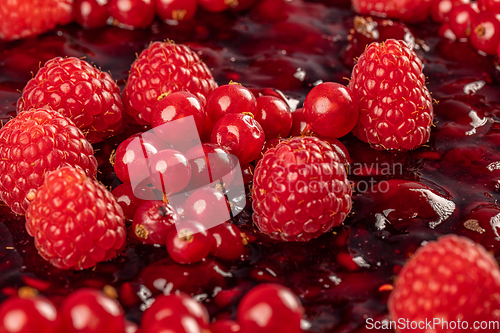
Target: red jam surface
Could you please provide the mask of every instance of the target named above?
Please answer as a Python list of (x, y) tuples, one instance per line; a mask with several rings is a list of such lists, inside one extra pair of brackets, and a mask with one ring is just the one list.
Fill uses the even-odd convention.
[[(11, 295), (17, 288), (27, 285), (34, 287), (57, 304), (72, 291), (84, 287), (103, 288), (106, 284), (115, 287), (128, 319), (138, 323), (148, 299), (161, 293), (164, 288), (179, 289), (197, 296), (207, 307), (212, 318), (234, 318), (236, 305), (244, 292), (257, 283), (267, 281), (284, 284), (297, 294), (307, 311), (303, 327), (312, 332), (365, 332), (366, 319), (382, 320), (387, 316), (386, 302), (395, 277), (406, 260), (425, 241), (432, 240), (447, 232), (464, 234), (481, 243), (498, 256), (499, 215), (500, 163), (500, 90), (498, 65), (494, 57), (481, 56), (466, 42), (451, 42), (437, 36), (439, 25), (430, 21), (409, 27), (419, 46), (417, 53), (422, 58), (432, 97), (436, 100), (434, 125), (429, 144), (416, 150), (404, 153), (375, 151), (351, 135), (341, 138), (352, 158), (350, 176), (355, 190), (353, 212), (343, 225), (320, 237), (305, 243), (277, 243), (253, 230), (250, 205), (234, 219), (234, 223), (247, 232), (250, 239), (250, 250), (239, 262), (231, 263), (210, 259), (191, 265), (179, 265), (170, 260), (165, 249), (130, 242), (122, 256), (112, 261), (99, 264), (94, 270), (64, 271), (53, 267), (39, 256), (24, 227), (24, 217), (12, 215), (6, 207), (0, 207), (0, 301)], [(342, 59), (355, 14), (349, 9), (349, 2), (342, 0), (306, 1), (290, 0), (270, 15), (253, 10), (241, 13), (227, 12), (213, 15), (199, 10), (193, 20), (174, 26), (156, 22), (148, 28), (133, 31), (110, 27), (86, 31), (74, 23), (37, 37), (0, 44), (0, 118), (4, 123), (15, 115), (15, 104), (25, 84), (44, 62), (56, 56), (84, 57), (112, 75), (122, 88), (136, 55), (152, 41), (168, 39), (190, 45), (207, 62), (219, 84), (236, 81), (250, 88), (275, 88), (302, 103), (307, 92), (319, 81), (332, 81), (347, 84), (351, 69)], [(121, 141), (144, 128), (129, 125), (122, 134), (95, 146), (100, 171), (99, 180), (113, 188), (120, 184), (109, 162), (109, 156)]]

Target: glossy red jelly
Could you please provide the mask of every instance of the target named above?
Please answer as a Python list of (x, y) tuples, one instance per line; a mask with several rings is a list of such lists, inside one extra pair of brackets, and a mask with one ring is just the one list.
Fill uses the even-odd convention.
[[(115, 287), (127, 319), (139, 324), (143, 311), (155, 296), (169, 289), (180, 289), (202, 300), (212, 317), (234, 319), (240, 296), (225, 302), (219, 300), (235, 289), (245, 293), (257, 283), (272, 282), (285, 285), (297, 295), (306, 310), (302, 325), (309, 332), (372, 332), (365, 327), (366, 318), (381, 320), (387, 317), (387, 299), (395, 277), (409, 256), (425, 241), (436, 239), (439, 235), (455, 232), (471, 237), (496, 252), (499, 224), (489, 222), (500, 220), (500, 124), (495, 121), (500, 115), (500, 74), (494, 57), (481, 55), (467, 42), (452, 42), (438, 36), (439, 23), (428, 22), (397, 30), (410, 30), (416, 41), (416, 51), (425, 65), (424, 71), (432, 97), (436, 100), (434, 125), (429, 142), (418, 150), (401, 153), (376, 151), (350, 134), (339, 139), (348, 149), (352, 162), (348, 172), (354, 189), (353, 212), (341, 227), (306, 243), (276, 243), (252, 228), (250, 205), (231, 221), (243, 230), (250, 240), (247, 250), (240, 260), (226, 265), (209, 256), (199, 263), (187, 265), (174, 264), (164, 248), (130, 242), (122, 255), (93, 269), (79, 272), (63, 271), (53, 267), (40, 257), (25, 230), (23, 217), (11, 214), (6, 207), (0, 207), (0, 300), (6, 299), (10, 289), (26, 285), (34, 286), (45, 297), (56, 299), (82, 287), (103, 288), (106, 284)], [(340, 0), (262, 0), (244, 12), (229, 11), (215, 15), (199, 9), (192, 20), (173, 26), (156, 21), (146, 29), (128, 30), (110, 26), (88, 31), (75, 24), (29, 39), (0, 44), (0, 119), (4, 123), (15, 115), (15, 104), (25, 84), (45, 61), (56, 56), (84, 57), (104, 71), (110, 71), (123, 89), (131, 63), (150, 41), (169, 39), (190, 45), (205, 60), (220, 85), (232, 80), (252, 89), (275, 88), (302, 104), (306, 95), (317, 82), (336, 82), (347, 85), (352, 63), (344, 59), (350, 29), (354, 28), (354, 16), (348, 1)], [(123, 134), (95, 145), (99, 169), (99, 180), (112, 189), (120, 184), (109, 161), (110, 153), (131, 134), (148, 130), (140, 126), (128, 125)], [(388, 180), (408, 184), (396, 202), (378, 202), (395, 193), (373, 193), (375, 189), (386, 191)], [(384, 36), (389, 35), (390, 25), (384, 24)], [(393, 225), (399, 216), (405, 219), (403, 224)], [(305, 123), (299, 119), (296, 123), (300, 128)]]

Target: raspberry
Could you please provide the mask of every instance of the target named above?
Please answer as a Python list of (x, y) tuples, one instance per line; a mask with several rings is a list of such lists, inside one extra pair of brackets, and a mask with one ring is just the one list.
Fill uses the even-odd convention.
[(22, 96), (18, 101), (17, 108), (18, 112), (35, 107), (49, 106), (74, 121), (77, 126), (85, 133), (88, 140), (92, 143), (96, 143), (110, 136), (120, 128), (122, 120), (122, 111), (123, 107), (119, 88), (108, 73), (102, 72), (84, 61), (73, 57), (64, 58), (56, 57), (46, 62), (33, 79), (29, 81), (23, 90)]
[(36, 190), (43, 182), (45, 173), (56, 169), (62, 166), (77, 166), (82, 168), (89, 177), (96, 177), (97, 164), (91, 144), (85, 139), (81, 131), (76, 127), (72, 121), (55, 111), (42, 108), (20, 113), (17, 117), (9, 121), (0, 131), (0, 198), (6, 204), (17, 214), (24, 214), (29, 204), (28, 195), (31, 190)]
[(44, 183), (37, 191), (34, 199), (27, 210), (26, 219), (26, 227), (29, 234), (35, 238), (35, 244), (41, 256), (55, 266), (64, 269), (86, 269), (94, 266), (99, 262), (114, 258), (125, 246), (126, 231), (124, 225), (123, 211), (111, 193), (102, 185), (93, 179), (87, 177), (82, 170), (72, 167), (64, 167), (49, 174), (46, 178)]
[(40, 34), (52, 29), (58, 24), (67, 24), (73, 19), (72, 15), (73, 7), (73, 0), (17, 0), (12, 1), (0, 1), (0, 8), (0, 39), (9, 40), (18, 39)]
[(346, 171), (340, 157), (326, 142), (314, 137), (295, 137), (283, 142), (268, 150), (256, 167), (252, 192), (254, 213), (253, 218), (259, 229), (274, 239), (280, 239), (288, 241), (307, 241), (320, 235), (341, 224), (345, 219), (351, 208), (351, 200), (352, 190), (347, 179)]
[[(477, 331), (472, 329), (472, 323), (479, 322), (498, 321), (500, 317), (498, 310), (500, 305), (500, 271), (497, 263), (494, 258), (481, 246), (464, 237), (453, 235), (442, 236), (438, 241), (431, 242), (417, 250), (400, 272), (394, 289), (389, 298), (388, 305), (391, 319), (396, 321), (400, 318), (410, 322), (430, 320), (436, 318), (457, 324), (458, 320), (469, 323), (470, 332)], [(403, 333), (408, 332), (422, 332), (426, 331), (407, 328), (399, 330)], [(445, 326), (437, 332), (456, 332), (458, 331)], [(481, 329), (480, 332), (493, 332), (493, 329)], [(442, 328), (441, 324), (435, 326)]]
[(352, 132), (361, 140), (367, 142), (374, 148), (392, 150), (408, 150), (416, 148), (428, 141), (433, 117), (433, 108), (430, 94), (425, 85), (425, 78), (422, 72), (422, 62), (404, 41), (390, 39), (383, 43), (372, 43), (361, 56), (353, 69), (351, 80), (348, 86), (357, 100), (360, 113), (358, 121)]
[(364, 15), (380, 15), (378, 16), (397, 19), (408, 22), (413, 23), (424, 21), (430, 15), (430, 7), (432, 3), (432, 0), (353, 0), (352, 3), (354, 10), (358, 13)]
[(199, 56), (186, 46), (167, 41), (168, 42), (155, 42), (142, 52), (132, 65), (129, 77), (123, 92), (124, 103), (126, 112), (135, 118), (139, 124), (149, 124), (152, 110), (160, 95), (184, 90), (193, 93), (205, 106), (206, 98), (217, 86), (208, 67), (200, 60)]

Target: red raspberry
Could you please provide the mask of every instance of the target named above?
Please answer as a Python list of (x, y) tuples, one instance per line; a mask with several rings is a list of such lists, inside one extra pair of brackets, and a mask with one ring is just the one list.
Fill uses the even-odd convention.
[(46, 62), (33, 79), (29, 81), (23, 90), (22, 96), (18, 101), (17, 108), (18, 112), (35, 107), (49, 106), (74, 121), (77, 126), (85, 133), (88, 140), (92, 143), (99, 142), (111, 135), (120, 128), (122, 120), (122, 111), (123, 107), (119, 88), (108, 73), (103, 72), (84, 61), (73, 57), (64, 58), (56, 57)]
[(255, 169), (252, 193), (254, 214), (253, 219), (258, 228), (272, 238), (290, 241), (307, 241), (320, 235), (341, 224), (345, 219), (351, 208), (351, 200), (352, 190), (347, 179), (346, 170), (338, 154), (332, 149), (328, 143), (314, 137), (294, 137), (277, 145), (267, 151)]
[(353, 0), (352, 3), (354, 10), (358, 13), (364, 15), (373, 15), (401, 20), (412, 23), (424, 21), (430, 15), (430, 7), (432, 3), (432, 0)]
[(177, 44), (171, 41), (165, 42), (155, 42), (142, 52), (132, 65), (129, 77), (123, 92), (124, 103), (126, 112), (135, 118), (139, 124), (149, 124), (152, 110), (161, 94), (186, 90), (192, 93), (205, 105), (206, 98), (217, 86), (208, 67), (202, 62), (198, 55), (185, 45)]
[[(498, 330), (489, 329), (473, 330), (473, 322), (481, 323), (500, 320), (500, 271), (498, 265), (493, 256), (482, 247), (467, 238), (454, 235), (442, 236), (438, 241), (431, 242), (417, 250), (400, 272), (394, 289), (390, 296), (388, 303), (391, 320), (397, 321), (401, 318), (406, 322), (433, 321), (433, 318), (446, 321), (448, 328), (439, 323), (435, 332), (457, 332), (462, 330), (451, 329), (451, 325), (457, 324), (458, 320), (468, 323), (469, 330), (463, 332), (497, 332)], [(400, 329), (400, 332), (429, 332), (425, 329)]]
[(372, 43), (361, 56), (353, 69), (351, 80), (348, 87), (353, 92), (354, 98), (358, 100), (358, 105), (360, 112), (358, 121), (352, 132), (361, 140), (369, 143), (374, 148), (392, 150), (408, 150), (416, 148), (428, 141), (433, 117), (433, 109), (431, 97), (425, 83), (425, 78), (422, 72), (422, 62), (404, 41), (390, 39), (383, 43)]
[(126, 229), (125, 231), (123, 212), (113, 195), (102, 185), (93, 179), (87, 177), (82, 170), (72, 167), (64, 167), (49, 174), (46, 178), (44, 183), (38, 190), (26, 213), (26, 227), (29, 234), (35, 238), (35, 244), (41, 256), (55, 266), (64, 269), (86, 269), (94, 266), (99, 262), (114, 258), (125, 246)]
[(5, 203), (17, 214), (24, 214), (29, 204), (28, 195), (31, 190), (36, 190), (43, 182), (45, 173), (56, 169), (62, 166), (77, 166), (83, 168), (89, 177), (96, 177), (97, 162), (93, 154), (93, 149), (91, 145), (84, 137), (81, 131), (68, 119), (55, 111), (41, 108), (19, 113), (17, 117), (9, 121), (0, 131), (0, 198)]
[(40, 34), (52, 29), (58, 24), (66, 24), (72, 21), (73, 0), (17, 0), (12, 1), (0, 1), (0, 39), (9, 40), (18, 39)]

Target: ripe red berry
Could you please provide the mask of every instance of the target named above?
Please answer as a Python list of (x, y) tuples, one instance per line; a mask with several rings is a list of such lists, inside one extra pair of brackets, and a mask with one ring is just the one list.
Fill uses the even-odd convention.
[(75, 11), (74, 13), (76, 22), (86, 28), (96, 28), (106, 26), (109, 15), (107, 8), (107, 0), (76, 0), (74, 6)]
[(155, 0), (156, 8), (158, 15), (163, 21), (170, 20), (184, 21), (191, 20), (194, 16), (196, 12), (198, 5), (198, 0)]
[(121, 333), (125, 332), (125, 317), (123, 309), (119, 302), (107, 296), (102, 292), (97, 290), (84, 288), (77, 290), (69, 295), (64, 302), (61, 308), (61, 316), (63, 324), (64, 333)]
[(17, 113), (34, 108), (48, 106), (69, 118), (86, 134), (86, 138), (92, 143), (98, 142), (114, 134), (120, 128), (122, 121), (122, 111), (123, 107), (119, 87), (109, 74), (101, 71), (83, 60), (72, 57), (65, 58), (57, 57), (46, 62), (33, 79), (28, 82), (24, 88), (22, 95), (17, 104)]
[(471, 26), (470, 41), (476, 50), (483, 52), (489, 55), (495, 55), (497, 51), (497, 48), (500, 43), (500, 21), (499, 19), (500, 15), (489, 12), (480, 12), (475, 16)]
[(132, 220), (134, 216), (135, 212), (140, 205), (146, 201), (142, 199), (147, 199), (155, 194), (151, 188), (146, 186), (140, 187), (141, 194), (134, 194), (134, 190), (132, 188), (130, 183), (123, 183), (116, 187), (112, 192), (113, 196), (115, 197), (117, 202), (121, 207), (124, 213), (124, 217), (128, 220)]
[(169, 42), (154, 42), (146, 49), (142, 51), (138, 58), (132, 65), (128, 80), (123, 92), (124, 105), (127, 113), (132, 116), (141, 124), (149, 124), (152, 110), (156, 103), (159, 96), (165, 93), (186, 90), (193, 94), (204, 104), (209, 93), (217, 87), (210, 71), (197, 54), (186, 46)]
[(237, 333), (241, 332), (241, 328), (239, 324), (236, 322), (232, 320), (228, 319), (219, 319), (221, 320), (217, 320), (210, 325), (210, 332), (215, 333)]
[(353, 0), (352, 5), (357, 13), (364, 15), (372, 15), (393, 18), (412, 23), (424, 21), (428, 17), (430, 10), (431, 0), (401, 0), (397, 1), (391, 0)]
[(433, 108), (430, 94), (425, 84), (425, 77), (422, 71), (422, 63), (415, 53), (405, 42), (390, 39), (383, 43), (372, 43), (361, 56), (353, 69), (351, 79), (348, 87), (357, 101), (360, 112), (358, 121), (353, 132), (360, 140), (370, 143), (373, 148), (391, 150), (408, 150), (417, 148), (429, 140), (433, 115)]
[(292, 112), (292, 117), (293, 121), (292, 126), (290, 133), (290, 136), (294, 137), (295, 136), (300, 136), (305, 133), (306, 129), (306, 125), (308, 129), (309, 128), (308, 124), (305, 119), (303, 108), (300, 108)]
[(480, 11), (487, 12), (495, 13), (496, 14), (500, 14), (500, 1), (498, 0), (477, 0), (477, 4)]
[(300, 324), (304, 311), (299, 299), (291, 290), (281, 285), (270, 283), (266, 283), (257, 286), (248, 291), (238, 305), (237, 314), (237, 321), (241, 328), (242, 333), (258, 332), (263, 333), (273, 333), (277, 332), (298, 333), (302, 332)]
[(114, 258), (124, 248), (126, 233), (122, 210), (111, 193), (103, 185), (88, 177), (82, 170), (72, 167), (63, 167), (49, 174), (41, 187), (39, 187), (26, 213), (26, 228), (29, 234), (35, 238), (35, 245), (40, 255), (56, 267), (64, 269), (86, 269), (94, 266), (99, 262)]
[(266, 141), (279, 137), (284, 138), (288, 136), (292, 127), (293, 119), (288, 105), (280, 98), (272, 96), (262, 96), (257, 98), (257, 106), (254, 113), (255, 119), (262, 127), (265, 133), (265, 137)]
[(221, 118), (216, 124), (212, 132), (211, 138), (211, 142), (217, 144), (238, 158), (241, 165), (249, 163), (256, 159), (260, 153), (265, 141), (265, 134), (260, 124), (249, 115), (237, 113), (230, 113)]
[(108, 9), (109, 13), (118, 23), (120, 27), (129, 29), (144, 28), (150, 26), (153, 21), (155, 14), (155, 5), (153, 0), (109, 0)]
[(235, 163), (234, 156), (229, 154), (226, 150), (215, 144), (209, 143), (204, 143), (191, 148), (185, 155), (189, 161), (192, 173), (190, 182), (186, 189), (193, 190), (215, 182), (223, 183), (226, 187), (230, 185), (235, 175)]
[(166, 240), (166, 248), (171, 259), (180, 264), (189, 264), (197, 262), (207, 257), (211, 249), (212, 243), (212, 237), (207, 232), (204, 226), (198, 222), (192, 221), (184, 221), (168, 232)]
[(169, 205), (162, 201), (152, 200), (150, 201), (146, 201), (137, 208), (133, 219), (132, 230), (135, 236), (144, 243), (153, 245), (156, 244), (164, 245), (166, 241), (166, 238), (171, 229), (175, 229), (175, 225), (181, 221), (176, 211)]
[(77, 166), (82, 168), (89, 177), (96, 177), (97, 162), (93, 154), (93, 148), (73, 122), (57, 112), (46, 109), (34, 109), (30, 111), (22, 112), (0, 129), (0, 199), (17, 214), (24, 214), (30, 201), (28, 197), (31, 190), (35, 190), (43, 184), (45, 174), (62, 166)]
[(39, 296), (31, 298), (26, 298), (12, 297), (2, 302), (0, 308), (0, 332), (5, 333), (30, 333), (34, 332), (41, 333), (53, 333), (60, 332), (60, 319), (56, 308), (49, 300)]
[(123, 182), (133, 183), (138, 184), (149, 178), (150, 175), (148, 167), (148, 160), (159, 151), (156, 142), (150, 140), (145, 136), (139, 134), (137, 135), (133, 135), (122, 142), (116, 150), (114, 158), (114, 170), (117, 177)]
[(73, 5), (71, 0), (26, 0), (22, 1), (0, 1), (0, 16), (3, 18), (0, 22), (0, 39), (7, 40), (12, 40), (40, 34), (52, 29), (58, 24), (66, 24), (72, 22)]
[(207, 115), (205, 130), (209, 133), (211, 133), (214, 126), (220, 118), (229, 113), (255, 113), (256, 103), (256, 98), (249, 89), (237, 83), (230, 83), (218, 87), (210, 93), (207, 99), (206, 111)]
[(431, 7), (431, 13), (432, 19), (436, 22), (444, 22), (448, 20), (448, 16), (453, 7), (462, 4), (466, 4), (470, 3), (470, 0), (433, 0)]
[[(181, 91), (169, 94), (156, 103), (151, 114), (151, 118), (150, 122), (155, 134), (162, 140), (175, 149), (185, 152), (195, 144), (200, 142), (199, 138), (203, 130), (206, 114), (204, 109), (197, 97), (189, 92)], [(196, 131), (194, 128), (193, 121), (196, 126)], [(196, 142), (193, 145), (192, 141)]]
[(451, 30), (457, 39), (461, 39), (468, 38), (471, 32), (471, 24), (478, 12), (476, 3), (469, 3), (458, 5), (453, 7), (448, 16), (448, 23)]
[(287, 241), (307, 241), (320, 235), (341, 224), (345, 219), (351, 208), (351, 200), (352, 190), (348, 181), (344, 164), (335, 150), (327, 143), (315, 137), (294, 137), (267, 151), (255, 169), (252, 193), (253, 220), (261, 232), (268, 234), (272, 239), (281, 239)]
[(198, 221), (207, 229), (211, 228), (223, 222), (227, 221), (231, 218), (230, 213), (230, 209), (226, 198), (222, 192), (216, 189), (209, 187), (203, 187), (190, 194), (184, 205), (184, 215), (186, 219)]
[(168, 295), (162, 295), (157, 297), (152, 305), (144, 313), (141, 320), (141, 332), (146, 333), (166, 332), (170, 332), (169, 328), (175, 328), (171, 332), (203, 332), (203, 330), (208, 328), (209, 320), (209, 315), (205, 307), (185, 293), (178, 292)]
[(164, 149), (149, 158), (149, 165), (150, 175), (149, 179), (155, 188), (163, 192), (167, 196), (182, 190), (189, 184), (191, 177), (191, 166), (185, 156), (179, 151), (172, 149)]
[(319, 84), (308, 93), (304, 102), (304, 115), (305, 119), (311, 126), (317, 134), (332, 138), (339, 138), (349, 133), (354, 127), (358, 119), (359, 112), (357, 102), (353, 97), (352, 92), (346, 87), (340, 84), (332, 82), (327, 82)]
[[(479, 322), (498, 321), (500, 317), (498, 311), (500, 304), (500, 271), (496, 260), (481, 246), (464, 237), (453, 235), (442, 236), (438, 241), (430, 242), (417, 250), (399, 273), (395, 287), (389, 298), (388, 306), (391, 319), (396, 321), (403, 317), (405, 321), (433, 320), (436, 316), (448, 322), (455, 322), (460, 321), (470, 323)], [(400, 329), (402, 333), (415, 332), (413, 328)], [(481, 332), (492, 332), (497, 331), (492, 329), (482, 329)], [(439, 332), (450, 332), (455, 330), (444, 329)]]
[(211, 253), (214, 257), (227, 260), (234, 261), (240, 258), (245, 253), (246, 237), (236, 226), (230, 223), (224, 223), (210, 229), (210, 233), (212, 237), (212, 244)]

